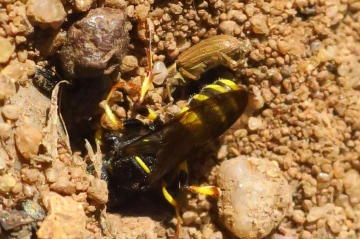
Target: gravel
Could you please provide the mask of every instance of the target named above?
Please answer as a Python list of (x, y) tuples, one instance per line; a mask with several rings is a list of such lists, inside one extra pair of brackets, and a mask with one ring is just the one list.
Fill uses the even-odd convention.
[[(145, 48), (149, 45), (144, 35), (137, 37), (137, 26), (148, 20), (153, 24), (152, 39), (152, 60), (164, 62), (166, 66), (171, 65), (181, 53), (203, 40), (215, 35), (225, 34), (250, 41), (252, 48), (246, 59), (248, 65), (234, 72), (220, 67), (204, 74), (206, 79), (225, 77), (245, 86), (258, 97), (252, 102), (254, 109), (248, 125), (246, 121), (237, 122), (218, 142), (212, 142), (200, 152), (194, 152), (195, 160), (189, 164), (191, 185), (210, 185), (217, 181), (220, 164), (242, 159), (240, 164), (250, 166), (249, 159), (259, 159), (262, 165), (275, 165), (282, 181), (290, 189), (277, 192), (286, 199), (291, 192), (292, 200), (277, 218), (266, 215), (267, 224), (253, 215), (264, 215), (265, 209), (253, 214), (244, 214), (239, 222), (244, 224), (249, 217), (259, 223), (260, 233), (253, 238), (357, 238), (360, 232), (359, 184), (360, 124), (360, 80), (359, 24), (360, 4), (356, 1), (297, 0), (259, 1), (220, 0), (200, 1), (126, 1), (122, 0), (86, 1), (31, 0), (32, 1), (0, 1), (0, 148), (0, 238), (76, 238), (161, 238), (166, 238), (174, 233), (174, 211), (156, 196), (141, 195), (126, 204), (116, 213), (105, 213), (106, 194), (107, 190), (103, 181), (88, 173), (86, 162), (89, 157), (84, 149), (84, 137), (91, 140), (98, 125), (101, 109), (97, 106), (101, 99), (91, 106), (81, 104), (89, 102), (94, 90), (103, 90), (93, 82), (106, 81), (109, 86), (122, 79), (139, 86), (147, 68)], [(216, 198), (179, 191), (179, 201), (184, 222), (180, 238), (235, 238), (237, 232), (224, 221)], [(68, 108), (73, 105), (79, 106), (75, 113), (87, 112), (83, 118), (70, 113), (64, 116), (71, 136), (69, 141), (57, 116), (53, 121), (54, 104), (32, 85), (36, 65), (55, 66), (67, 80), (71, 78), (78, 83), (72, 94), (64, 94), (62, 102)], [(117, 23), (113, 29), (107, 25), (102, 30), (112, 29), (107, 35), (96, 31), (105, 44), (88, 52), (70, 46), (72, 28), (93, 12), (106, 12), (103, 17)], [(167, 106), (166, 92), (162, 86), (152, 86), (144, 103), (149, 105), (163, 118), (169, 118), (166, 112), (174, 111), (174, 105)], [(263, 181), (263, 185), (273, 182), (256, 167), (250, 167), (249, 172)], [(56, 154), (48, 154), (44, 141), (50, 130)], [(127, 89), (120, 98), (131, 103), (137, 99), (136, 91)], [(82, 31), (74, 40), (97, 38)], [(113, 106), (120, 117), (132, 116), (118, 106)], [(255, 182), (249, 181), (249, 193), (257, 193)], [(80, 60), (84, 69), (78, 71), (75, 60)], [(255, 196), (249, 203), (257, 202), (260, 208), (262, 201)], [(70, 60), (60, 61), (60, 54), (68, 56)], [(101, 92), (105, 98), (110, 87)], [(116, 12), (111, 18), (107, 18), (109, 12)], [(89, 75), (95, 77), (94, 81), (88, 81)], [(270, 193), (265, 195), (267, 199), (273, 198)], [(253, 228), (249, 226), (245, 228), (250, 233)], [(85, 135), (74, 134), (84, 130)], [(183, 105), (186, 98), (176, 104)], [(185, 87), (193, 94), (192, 87)], [(225, 192), (233, 191), (225, 186)]]

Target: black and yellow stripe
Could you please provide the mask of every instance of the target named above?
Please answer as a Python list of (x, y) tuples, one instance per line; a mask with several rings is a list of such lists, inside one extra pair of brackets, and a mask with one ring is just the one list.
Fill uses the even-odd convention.
[(212, 84), (208, 85), (198, 94), (192, 97), (187, 106), (182, 109), (179, 121), (184, 127), (197, 134), (197, 139), (201, 141), (220, 136), (223, 133), (237, 120), (246, 107), (248, 100), (248, 92), (236, 85), (233, 81), (225, 79), (220, 79)]
[(108, 165), (113, 184), (130, 190), (142, 190), (156, 185), (164, 176), (177, 168), (179, 164), (185, 160), (191, 160), (194, 153), (202, 147), (206, 143), (222, 135), (241, 115), (244, 111), (248, 103), (248, 93), (245, 89), (238, 86), (232, 81), (224, 79), (220, 79), (212, 84), (208, 85), (202, 89), (200, 93), (193, 96), (186, 107), (184, 107), (179, 115), (152, 130), (144, 130), (145, 133), (133, 138), (124, 138), (124, 136), (107, 136), (103, 138), (111, 138), (114, 142), (123, 141), (121, 146), (112, 147), (112, 152), (109, 158), (110, 165)]

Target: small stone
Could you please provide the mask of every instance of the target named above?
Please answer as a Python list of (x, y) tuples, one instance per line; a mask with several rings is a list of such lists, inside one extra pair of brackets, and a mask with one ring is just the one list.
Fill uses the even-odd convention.
[(45, 205), (48, 212), (48, 215), (42, 223), (37, 233), (37, 238), (42, 239), (46, 239), (50, 238), (54, 239), (73, 238), (86, 238), (86, 222), (87, 218), (85, 214), (84, 210), (81, 204), (69, 197), (63, 197), (52, 192), (49, 196), (43, 199)]
[(47, 169), (45, 173), (46, 179), (47, 177), (48, 182), (52, 183), (56, 182), (56, 181), (58, 178), (59, 177), (59, 173), (57, 169), (53, 167), (48, 169)]
[(359, 172), (354, 169), (349, 169), (345, 174), (343, 178), (343, 180), (345, 191), (350, 197), (350, 202), (353, 204), (358, 204), (360, 201), (360, 176)]
[(120, 66), (120, 69), (122, 73), (126, 73), (132, 71), (138, 67), (138, 61), (136, 57), (131, 55), (126, 55), (122, 60), (122, 62)]
[(15, 94), (16, 93), (16, 89), (15, 84), (10, 77), (7, 76), (0, 73), (0, 100), (5, 100), (9, 98)]
[(56, 29), (60, 27), (64, 21), (66, 17), (66, 13), (63, 5), (60, 0), (28, 0), (27, 3), (27, 14), (30, 20), (34, 22), (41, 27), (45, 28), (50, 27)]
[(38, 169), (34, 168), (31, 169), (27, 168), (23, 168), (21, 172), (22, 172), (23, 178), (22, 176), (23, 181), (28, 183), (32, 183), (36, 182), (39, 176), (39, 172)]
[(278, 41), (277, 44), (278, 49), (280, 53), (284, 55), (288, 53), (291, 48), (291, 47), (287, 42), (283, 41)]
[(97, 203), (102, 204), (106, 204), (108, 200), (108, 191), (106, 182), (103, 180), (95, 178), (95, 179), (91, 181), (90, 186), (87, 191), (88, 197), (96, 201)]
[(0, 176), (0, 191), (4, 192), (8, 192), (15, 186), (16, 182), (15, 178), (12, 176), (8, 174), (3, 174), (5, 175)]
[(250, 117), (249, 119), (248, 126), (250, 130), (257, 130), (261, 128), (262, 128), (263, 123), (261, 119), (259, 118), (254, 117)]
[(250, 22), (252, 26), (254, 33), (267, 35), (269, 33), (269, 29), (267, 25), (267, 18), (265, 15), (261, 14), (257, 14), (255, 15), (249, 19)]
[(19, 117), (21, 113), (21, 108), (17, 106), (13, 105), (4, 105), (2, 109), (2, 113), (5, 118), (12, 120), (17, 120)]
[(12, 79), (10, 80), (17, 82), (22, 78), (27, 75), (28, 66), (24, 63), (17, 62), (13, 63), (12, 61), (12, 64), (7, 65), (2, 71), (1, 73), (5, 75), (10, 78)]
[(234, 35), (235, 28), (237, 27), (237, 23), (233, 21), (229, 20), (225, 21), (223, 21), (219, 24), (219, 28), (222, 33), (226, 35), (230, 35), (230, 36)]
[(309, 213), (306, 218), (306, 221), (309, 222), (314, 222), (322, 218), (323, 218), (329, 213), (334, 210), (335, 205), (333, 204), (328, 203), (321, 207), (312, 207), (309, 212)]
[(352, 1), (352, 4), (351, 2), (349, 7), (350, 11), (357, 12), (360, 10), (360, 2), (356, 1)]
[(285, 216), (292, 199), (290, 187), (287, 181), (282, 175), (278, 166), (267, 159), (248, 157), (241, 156), (233, 159), (227, 160), (222, 162), (219, 169), (216, 180), (218, 185), (222, 191), (218, 204), (220, 217), (225, 226), (238, 237), (243, 238), (255, 238), (251, 235), (256, 235), (256, 238), (262, 238), (269, 234), (280, 222)]
[(181, 14), (183, 10), (181, 6), (176, 4), (169, 3), (168, 6), (169, 4), (170, 10), (171, 12), (176, 15), (180, 15)]
[(327, 224), (329, 227), (332, 233), (337, 234), (342, 230), (340, 229), (342, 229), (340, 224), (336, 221), (336, 217), (334, 215), (330, 215), (327, 220)]
[(121, 9), (125, 9), (127, 5), (126, 0), (105, 0), (104, 5), (104, 7), (108, 7)]
[(228, 145), (222, 145), (219, 150), (217, 156), (218, 159), (224, 159), (228, 154)]
[(304, 211), (300, 210), (294, 210), (292, 217), (295, 222), (299, 224), (303, 224), (305, 222), (305, 218)]
[(43, 136), (41, 131), (38, 129), (34, 127), (29, 125), (24, 124), (18, 127), (17, 128), (15, 134), (15, 140), (16, 146), (18, 150), (22, 155), (25, 159), (30, 159), (32, 155), (37, 155), (39, 150), (39, 146), (41, 142)]
[(5, 63), (9, 60), (11, 56), (14, 52), (15, 48), (7, 38), (1, 37), (0, 38), (0, 63)]
[(81, 11), (79, 12), (84, 12), (88, 11), (94, 2), (94, 0), (75, 0), (75, 6), (76, 10)]
[(184, 225), (189, 225), (195, 221), (195, 220), (198, 216), (198, 214), (196, 212), (192, 211), (187, 211), (183, 213), (182, 217), (182, 221)]
[(168, 70), (163, 62), (159, 61), (157, 61), (153, 64), (153, 68), (152, 71), (155, 75), (153, 79), (153, 83), (158, 85), (162, 85), (167, 77), (168, 75)]
[(55, 183), (54, 183), (50, 185), (50, 189), (59, 193), (64, 194), (71, 195), (75, 193), (76, 192), (76, 188), (74, 183), (69, 180), (67, 176), (60, 176)]
[(7, 123), (0, 123), (0, 138), (7, 139), (11, 136), (12, 131), (12, 127), (11, 124)]

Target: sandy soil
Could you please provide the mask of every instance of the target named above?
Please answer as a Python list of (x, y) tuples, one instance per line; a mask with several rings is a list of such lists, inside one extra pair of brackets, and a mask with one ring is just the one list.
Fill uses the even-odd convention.
[[(102, 156), (94, 143), (95, 132), (100, 126), (100, 117), (103, 111), (99, 105), (119, 77), (138, 86), (147, 69), (146, 51), (148, 37), (141, 23), (149, 21), (152, 43), (153, 61), (164, 61), (167, 66), (171, 65), (183, 51), (211, 36), (222, 34), (234, 36), (240, 41), (250, 40), (249, 53), (242, 58), (247, 62), (245, 67), (234, 71), (221, 66), (203, 74), (199, 82), (182, 87), (174, 105), (165, 107), (168, 102), (164, 86), (151, 86), (145, 102), (165, 119), (203, 84), (224, 77), (246, 86), (248, 90), (258, 96), (261, 107), (255, 110), (246, 125), (236, 124), (217, 141), (211, 143), (201, 152), (193, 152), (196, 159), (190, 163), (191, 183), (197, 185), (217, 184), (220, 163), (233, 158), (247, 160), (258, 180), (274, 181), (276, 190), (267, 194), (258, 194), (258, 182), (251, 184), (251, 175), (245, 175), (252, 197), (243, 197), (247, 212), (235, 226), (228, 226), (223, 208), (217, 199), (187, 192), (179, 192), (183, 225), (180, 238), (236, 239), (236, 234), (244, 238), (359, 238), (360, 232), (360, 120), (360, 53), (359, 34), (360, 2), (349, 0), (240, 1), (236, 0), (181, 1), (125, 0), (77, 0), (71, 1), (49, 0), (32, 0), (26, 1), (0, 0), (0, 238), (167, 238), (173, 235), (176, 222), (174, 210), (161, 196), (158, 191), (139, 195), (112, 212), (106, 212), (108, 197), (106, 182), (100, 179), (99, 168)], [(47, 66), (54, 69), (61, 77), (47, 77), (51, 80), (35, 78), (36, 65), (42, 69)], [(57, 94), (58, 86), (51, 92), (58, 79), (66, 79), (71, 85), (63, 84), (62, 93)], [(250, 220), (258, 233), (247, 232), (241, 222)], [(113, 109), (120, 118), (132, 114), (114, 104)], [(130, 104), (139, 96), (130, 89), (127, 98)], [(255, 211), (256, 206), (268, 200), (271, 207)], [(89, 173), (88, 167), (91, 163), (95, 165), (93, 173)], [(275, 171), (279, 180), (269, 180)], [(114, 98), (122, 99), (122, 93), (116, 93)], [(290, 195), (289, 204), (282, 201)], [(86, 148), (84, 139), (88, 139), (90, 143)]]

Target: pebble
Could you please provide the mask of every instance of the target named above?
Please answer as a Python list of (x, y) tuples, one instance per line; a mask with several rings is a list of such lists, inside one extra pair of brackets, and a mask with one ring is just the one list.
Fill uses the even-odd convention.
[(249, 120), (248, 125), (249, 129), (253, 131), (258, 129), (262, 128), (263, 123), (262, 120), (262, 119), (254, 117), (250, 117)]
[(5, 175), (0, 176), (0, 191), (4, 192), (8, 192), (15, 186), (16, 182), (15, 178), (12, 176), (8, 174), (3, 174)]
[(226, 20), (228, 21), (223, 21), (219, 24), (219, 28), (220, 30), (223, 34), (233, 36), (234, 34), (235, 28), (237, 27), (237, 23), (231, 20)]
[(46, 28), (51, 27), (57, 30), (61, 26), (64, 21), (66, 17), (66, 13), (61, 1), (59, 0), (28, 0), (27, 3), (27, 13), (29, 20), (34, 22), (35, 24), (41, 26), (39, 27)]
[(42, 239), (46, 239), (50, 238), (54, 239), (75, 238), (87, 238), (86, 233), (86, 222), (87, 218), (85, 214), (84, 210), (81, 204), (69, 197), (63, 197), (55, 193), (50, 193), (50, 195), (46, 196), (43, 200), (47, 210), (48, 214), (37, 232), (37, 238)]
[(198, 214), (196, 212), (192, 211), (187, 211), (182, 214), (182, 221), (184, 225), (189, 225), (195, 221), (195, 220), (198, 216)]
[(6, 139), (10, 137), (12, 132), (12, 128), (11, 124), (7, 123), (0, 123), (0, 138)]
[(108, 192), (107, 185), (105, 181), (100, 179), (94, 178), (95, 179), (90, 182), (90, 186), (87, 191), (87, 194), (89, 198), (95, 200), (97, 203), (102, 204), (106, 204), (108, 200)]
[(9, 161), (9, 157), (5, 150), (1, 149), (0, 150), (0, 172), (5, 172), (3, 171), (8, 169), (7, 161), (8, 163)]
[(265, 15), (261, 14), (257, 14), (255, 15), (249, 19), (250, 22), (252, 26), (254, 33), (266, 35), (269, 33), (269, 29), (267, 25), (267, 18)]
[(71, 182), (68, 178), (67, 176), (59, 176), (59, 177), (56, 182), (50, 185), (50, 189), (56, 192), (63, 194), (71, 195), (75, 193), (76, 191), (75, 183)]
[(0, 37), (0, 63), (4, 63), (8, 62), (11, 56), (14, 52), (15, 48), (9, 40), (8, 38)]
[(350, 198), (350, 202), (353, 204), (358, 204), (360, 201), (360, 175), (358, 171), (354, 169), (349, 169), (345, 174), (343, 178), (343, 180), (345, 191), (349, 196)]
[(15, 84), (10, 77), (6, 76), (7, 75), (0, 74), (0, 100), (4, 100), (8, 99), (16, 93), (16, 89)]
[(163, 62), (159, 61), (157, 61), (153, 64), (153, 68), (152, 70), (153, 74), (156, 74), (153, 79), (153, 82), (158, 85), (159, 85), (163, 84), (165, 80), (168, 75), (168, 70)]
[(75, 7), (77, 11), (84, 12), (88, 11), (94, 2), (94, 0), (75, 0)]
[(217, 183), (222, 191), (218, 204), (220, 217), (225, 226), (229, 230), (239, 237), (244, 239), (251, 238), (263, 238), (279, 225), (280, 221), (285, 217), (287, 210), (291, 203), (291, 192), (289, 184), (283, 176), (278, 166), (266, 159), (240, 156), (239, 157), (221, 162), (217, 177)]
[(32, 155), (37, 155), (39, 150), (39, 146), (41, 142), (43, 136), (42, 133), (39, 129), (29, 125), (25, 124), (18, 126), (15, 133), (15, 141), (17, 149), (25, 159), (29, 160), (30, 159)]
[[(12, 64), (7, 65), (1, 72), (3, 74), (10, 78), (12, 79), (10, 80), (17, 82), (22, 78), (27, 75), (27, 71), (29, 66), (25, 63), (22, 63), (14, 61), (13, 60)], [(35, 69), (35, 64), (34, 67)]]
[(305, 216), (304, 211), (300, 210), (294, 210), (292, 216), (293, 220), (297, 223), (299, 224), (303, 224), (305, 221)]
[(57, 178), (58, 180), (59, 174), (59, 173), (57, 169), (53, 167), (48, 169), (45, 172), (46, 178), (48, 181), (48, 182), (52, 183), (56, 182)]
[(306, 218), (306, 221), (309, 222), (314, 222), (322, 218), (323, 218), (329, 213), (334, 210), (335, 205), (333, 204), (328, 203), (321, 207), (312, 207), (309, 212)]
[(17, 120), (19, 117), (21, 113), (21, 108), (19, 106), (11, 105), (4, 105), (2, 109), (2, 113), (5, 118), (12, 120)]
[(23, 168), (21, 172), (22, 172), (22, 178), (23, 182), (32, 183), (36, 182), (38, 178), (39, 174), (39, 173), (38, 169), (34, 168)]
[(126, 73), (132, 71), (138, 67), (138, 61), (136, 57), (131, 55), (125, 55), (123, 59), (120, 67), (121, 73)]

